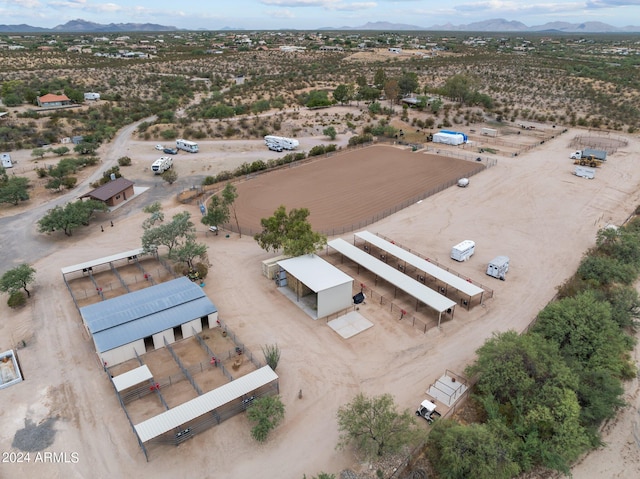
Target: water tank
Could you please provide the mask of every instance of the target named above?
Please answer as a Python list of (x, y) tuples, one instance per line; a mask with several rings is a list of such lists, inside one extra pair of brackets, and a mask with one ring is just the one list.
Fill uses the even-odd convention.
[(114, 181), (116, 179), (116, 175), (115, 173), (111, 173), (110, 176), (111, 181)]

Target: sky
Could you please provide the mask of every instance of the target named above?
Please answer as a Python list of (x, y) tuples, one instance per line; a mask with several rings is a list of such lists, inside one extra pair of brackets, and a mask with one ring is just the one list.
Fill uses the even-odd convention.
[(618, 27), (631, 25), (640, 26), (640, 0), (377, 0), (116, 0), (105, 2), (94, 0), (0, 0), (0, 24), (14, 25), (19, 24), (51, 28), (77, 18), (102, 24), (115, 23), (151, 23), (191, 30), (219, 30), (225, 28), (257, 30), (297, 29), (312, 30), (324, 27), (356, 27), (371, 22), (387, 22), (427, 27), (446, 24), (463, 25), (478, 21), (501, 18), (511, 21), (519, 21), (530, 27), (556, 21), (575, 23), (598, 21)]

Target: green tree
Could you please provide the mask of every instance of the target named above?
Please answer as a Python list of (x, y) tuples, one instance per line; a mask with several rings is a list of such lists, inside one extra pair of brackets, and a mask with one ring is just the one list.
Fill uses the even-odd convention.
[(42, 148), (34, 148), (32, 151), (31, 156), (35, 158), (41, 158), (46, 154), (47, 150)]
[(463, 74), (456, 74), (446, 80), (443, 90), (443, 94), (455, 101), (462, 103), (466, 103), (470, 100), (474, 93), (475, 82), (468, 76)]
[(35, 272), (37, 271), (28, 264), (24, 263), (4, 273), (0, 280), (0, 291), (9, 293), (10, 295), (22, 289), (26, 292), (28, 297), (30, 297), (30, 292), (26, 287), (35, 280)]
[(144, 220), (143, 225), (142, 225), (145, 230), (152, 226), (157, 222), (161, 222), (164, 221), (164, 214), (162, 210), (162, 206), (160, 202), (156, 201), (144, 207), (143, 210), (146, 213), (150, 215), (150, 217)]
[(161, 176), (164, 181), (171, 185), (178, 179), (178, 173), (172, 168), (163, 172)]
[(329, 126), (324, 129), (323, 130), (323, 134), (327, 136), (332, 140), (335, 140), (337, 133), (335, 127), (331, 126)]
[(501, 422), (518, 437), (518, 462), (523, 470), (530, 470), (533, 466), (538, 465), (566, 472), (570, 463), (589, 447), (590, 440), (588, 432), (580, 423), (580, 406), (577, 398), (578, 378), (563, 360), (555, 344), (546, 340), (539, 334), (518, 335), (514, 330), (492, 336), (478, 351), (477, 362), (467, 368), (467, 374), (477, 377), (476, 391), (490, 418)]
[(29, 185), (29, 180), (25, 177), (12, 176), (4, 180), (0, 176), (0, 203), (9, 203), (15, 206), (21, 201), (25, 201), (29, 199), (29, 195), (28, 191)]
[(155, 252), (159, 246), (166, 246), (168, 249), (168, 256), (173, 258), (173, 252), (174, 248), (180, 247), (183, 243), (191, 239), (195, 239), (195, 225), (190, 221), (190, 212), (182, 212), (174, 215), (171, 221), (154, 227), (150, 227), (145, 230), (142, 237), (142, 247), (145, 252)]
[(333, 92), (333, 96), (334, 100), (342, 104), (350, 100), (350, 94), (349, 87), (345, 84), (339, 84)]
[(254, 425), (251, 431), (252, 437), (259, 442), (265, 442), (270, 432), (277, 427), (284, 418), (284, 414), (285, 410), (279, 396), (267, 396), (255, 399), (251, 405), (247, 410), (247, 417)]
[(77, 144), (74, 148), (74, 152), (75, 152), (81, 155), (93, 155), (99, 146), (98, 144), (85, 141)]
[(66, 236), (72, 236), (72, 231), (81, 226), (87, 226), (95, 211), (108, 211), (107, 205), (101, 201), (93, 200), (82, 201), (82, 199), (77, 201), (68, 203), (63, 207), (57, 206), (49, 210), (45, 216), (41, 218), (38, 222), (39, 231), (48, 233), (53, 232), (58, 230), (62, 230)]
[(580, 278), (585, 281), (591, 282), (596, 285), (607, 286), (619, 283), (629, 285), (636, 279), (637, 271), (635, 265), (613, 257), (598, 255), (589, 255), (583, 260), (578, 269), (577, 273)]
[(398, 85), (400, 92), (400, 94), (404, 95), (419, 91), (418, 75), (414, 72), (406, 72), (398, 81)]
[(228, 222), (230, 217), (229, 206), (217, 195), (213, 195), (210, 200), (207, 206), (206, 214), (201, 218), (201, 223), (205, 224), (205, 225), (218, 227)]
[(378, 69), (375, 73), (373, 83), (376, 89), (381, 90), (383, 90), (385, 84), (387, 80), (386, 72), (382, 69)]
[(70, 149), (68, 147), (64, 146), (50, 150), (53, 151), (51, 152), (59, 156), (63, 156), (69, 153)]
[(509, 439), (501, 439), (484, 424), (472, 424), (468, 426), (463, 426), (451, 420), (440, 420), (435, 423), (429, 435), (427, 449), (431, 463), (442, 479), (466, 479), (471, 477), (479, 479), (505, 479), (513, 477), (520, 472), (519, 466), (514, 459), (515, 448)]
[(591, 371), (604, 370), (617, 377), (627, 377), (636, 373), (628, 355), (635, 343), (631, 337), (625, 334), (611, 317), (611, 306), (607, 301), (598, 300), (594, 292), (585, 291), (572, 298), (566, 298), (550, 303), (539, 313), (537, 322), (533, 330), (557, 346), (559, 350), (569, 363)]
[(319, 233), (313, 232), (307, 219), (309, 215), (309, 210), (305, 208), (293, 209), (287, 214), (285, 207), (281, 205), (274, 213), (272, 217), (261, 219), (262, 232), (253, 236), (261, 248), (267, 251), (282, 249), (285, 255), (296, 256), (313, 253), (326, 244), (326, 237)]
[(337, 412), (338, 426), (340, 433), (340, 438), (337, 448), (343, 448), (354, 441), (357, 448), (370, 456), (379, 457), (399, 451), (402, 447), (410, 445), (415, 439), (417, 430), (414, 415), (407, 410), (401, 413), (397, 412), (393, 397), (389, 394), (369, 398), (361, 393), (356, 396), (352, 402), (340, 407)]
[(188, 237), (184, 243), (177, 246), (174, 248), (171, 258), (185, 263), (190, 270), (194, 270), (194, 260), (199, 257), (202, 261), (206, 258), (207, 250), (207, 245), (202, 243), (197, 243), (192, 237)]
[(233, 184), (229, 182), (225, 186), (221, 193), (222, 197), (222, 201), (224, 205), (226, 205), (230, 213), (234, 217), (240, 238), (242, 234), (240, 227), (236, 209), (235, 202), (238, 196), (237, 189)]

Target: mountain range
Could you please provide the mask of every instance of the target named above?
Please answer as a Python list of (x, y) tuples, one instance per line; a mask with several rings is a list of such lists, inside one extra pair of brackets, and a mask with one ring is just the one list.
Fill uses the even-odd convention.
[[(580, 23), (558, 22), (550, 22), (542, 25), (528, 26), (518, 21), (510, 21), (503, 19), (492, 19), (467, 24), (455, 25), (450, 23), (425, 27), (415, 25), (384, 22), (369, 22), (360, 26), (324, 27), (317, 29), (325, 31), (350, 31), (354, 30), (363, 31), (449, 31), (472, 32), (512, 32), (571, 33), (640, 33), (640, 27), (634, 26), (617, 27), (601, 22), (586, 22)], [(184, 30), (176, 27), (147, 23), (142, 24), (136, 23), (100, 24), (78, 19), (50, 28), (36, 27), (24, 24), (16, 25), (10, 25), (0, 24), (0, 33), (93, 33), (175, 31)], [(230, 30), (226, 26), (223, 30)]]

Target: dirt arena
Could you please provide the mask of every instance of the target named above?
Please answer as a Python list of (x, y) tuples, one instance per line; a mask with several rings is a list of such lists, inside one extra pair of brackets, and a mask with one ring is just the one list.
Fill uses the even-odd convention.
[(240, 225), (244, 233), (252, 235), (261, 231), (260, 219), (270, 217), (280, 205), (285, 205), (288, 211), (294, 208), (307, 208), (310, 212), (309, 220), (315, 230), (330, 235), (340, 234), (374, 222), (425, 197), (427, 193), (455, 183), (459, 178), (469, 176), (486, 168), (482, 163), (441, 156), (394, 146), (376, 145), (339, 154), (257, 177), (237, 185), (236, 209)]

